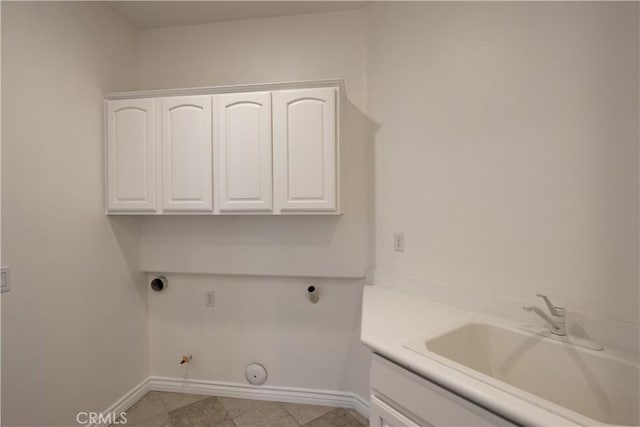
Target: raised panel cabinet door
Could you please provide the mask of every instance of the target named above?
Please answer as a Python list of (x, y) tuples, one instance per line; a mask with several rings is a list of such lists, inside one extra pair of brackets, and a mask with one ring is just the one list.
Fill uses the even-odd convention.
[(274, 190), (276, 211), (283, 213), (299, 211), (336, 211), (337, 178), (336, 119), (336, 88), (317, 88), (311, 89), (278, 91), (273, 93), (274, 167)]
[(215, 125), (214, 136), (214, 182), (216, 206), (221, 212), (244, 211), (272, 211), (272, 161), (271, 92), (255, 92), (253, 93), (223, 94), (214, 97), (214, 121)]
[(157, 189), (156, 185), (157, 175), (157, 153), (155, 103), (153, 99), (135, 99), (106, 101), (107, 201), (107, 210), (111, 212), (124, 211), (155, 212), (157, 208)]
[(163, 211), (211, 211), (213, 195), (212, 186), (212, 149), (211, 96), (185, 96), (183, 97), (162, 98), (162, 159)]

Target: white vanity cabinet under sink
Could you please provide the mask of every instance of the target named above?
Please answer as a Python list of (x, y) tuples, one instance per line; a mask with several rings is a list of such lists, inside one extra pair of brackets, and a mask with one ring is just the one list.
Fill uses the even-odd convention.
[(332, 215), (340, 214), (339, 167), (339, 102), (345, 96), (342, 80), (302, 82), (105, 94), (106, 188), (106, 214), (147, 215), (184, 214), (260, 214), (264, 215), (297, 214)]
[(371, 403), (369, 418), (369, 427), (460, 426), (514, 426), (517, 425), (460, 396), (439, 385), (425, 379), (374, 353), (372, 360), (370, 373)]

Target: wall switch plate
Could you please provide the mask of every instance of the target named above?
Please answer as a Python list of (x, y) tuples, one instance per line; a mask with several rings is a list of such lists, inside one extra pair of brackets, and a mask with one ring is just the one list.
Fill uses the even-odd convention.
[(402, 232), (395, 232), (394, 235), (394, 251), (399, 252), (404, 252), (404, 233)]
[(207, 291), (205, 295), (206, 297), (205, 302), (205, 306), (208, 307), (215, 307), (215, 291)]
[(0, 288), (2, 293), (7, 292), (10, 290), (9, 272), (9, 267), (7, 266), (5, 267), (1, 267), (0, 272)]

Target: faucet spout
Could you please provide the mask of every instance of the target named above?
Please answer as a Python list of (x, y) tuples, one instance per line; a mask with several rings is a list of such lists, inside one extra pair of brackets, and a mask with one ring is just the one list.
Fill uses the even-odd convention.
[(537, 294), (538, 297), (542, 298), (545, 303), (547, 306), (552, 316), (557, 317), (564, 317), (566, 312), (565, 313), (565, 308), (556, 306), (552, 303), (546, 295), (542, 294)]
[(549, 324), (551, 333), (557, 335), (562, 336), (566, 335), (564, 317), (557, 316), (555, 320), (537, 306), (523, 306), (523, 310), (533, 312), (539, 316)]

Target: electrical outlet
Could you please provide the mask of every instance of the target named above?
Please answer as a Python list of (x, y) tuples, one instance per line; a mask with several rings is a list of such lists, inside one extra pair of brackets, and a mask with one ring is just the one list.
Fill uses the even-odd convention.
[(208, 307), (215, 307), (215, 291), (207, 291), (205, 295), (206, 297), (205, 302), (205, 306)]
[(2, 293), (7, 292), (10, 290), (9, 274), (9, 267), (7, 266), (8, 267), (3, 267), (1, 268), (0, 277), (0, 288)]
[(404, 233), (402, 232), (395, 232), (394, 235), (394, 251), (399, 252), (404, 252)]

